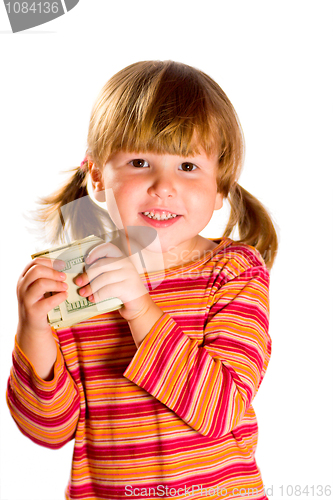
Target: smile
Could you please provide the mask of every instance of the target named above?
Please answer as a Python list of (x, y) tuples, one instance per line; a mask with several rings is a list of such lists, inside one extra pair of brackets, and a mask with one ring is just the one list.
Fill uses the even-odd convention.
[(170, 226), (175, 224), (182, 219), (182, 215), (172, 214), (170, 212), (162, 213), (157, 215), (152, 212), (147, 211), (139, 213), (139, 214), (143, 219), (146, 223), (153, 227), (162, 229), (163, 228), (167, 228)]
[(159, 220), (168, 220), (177, 217), (177, 214), (170, 213), (163, 211), (160, 213), (156, 213), (153, 211), (151, 212), (143, 212), (144, 215), (152, 219)]

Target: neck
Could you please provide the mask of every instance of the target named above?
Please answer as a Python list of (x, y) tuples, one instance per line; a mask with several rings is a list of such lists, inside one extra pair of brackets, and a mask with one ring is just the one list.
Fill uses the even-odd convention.
[(138, 242), (138, 238), (129, 238), (127, 231), (121, 231), (119, 240), (117, 238), (117, 245), (126, 256), (133, 255), (138, 256), (142, 266), (146, 272), (153, 272), (178, 266), (187, 264), (195, 261), (203, 257), (208, 252), (212, 251), (217, 245), (217, 244), (198, 235), (192, 239), (190, 249), (188, 243), (184, 246), (170, 247), (166, 252), (162, 252), (162, 249), (153, 251), (149, 249), (149, 245), (145, 247), (142, 243)]

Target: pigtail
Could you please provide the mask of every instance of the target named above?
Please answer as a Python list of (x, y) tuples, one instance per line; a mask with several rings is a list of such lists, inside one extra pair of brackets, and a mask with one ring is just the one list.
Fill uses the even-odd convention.
[(109, 216), (108, 212), (99, 206), (90, 198), (87, 187), (88, 179), (88, 161), (84, 161), (80, 166), (69, 171), (72, 175), (66, 184), (49, 196), (39, 199), (40, 208), (35, 212), (35, 220), (44, 225), (44, 230), (47, 236), (48, 241), (52, 244), (61, 243), (65, 243), (91, 235), (103, 237), (106, 233), (114, 230), (114, 225)]
[(230, 217), (223, 236), (228, 237), (231, 233), (234, 227), (238, 224), (240, 242), (253, 246), (259, 251), (263, 258), (268, 269), (272, 268), (276, 256), (278, 245), (278, 238), (271, 218), (262, 203), (242, 187), (236, 183), (229, 194), (229, 200), (231, 208)]

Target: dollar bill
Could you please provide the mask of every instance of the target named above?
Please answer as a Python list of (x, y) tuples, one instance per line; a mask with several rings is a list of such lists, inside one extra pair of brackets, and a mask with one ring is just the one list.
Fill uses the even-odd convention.
[(92, 235), (83, 239), (74, 241), (74, 242), (33, 254), (32, 259), (39, 257), (44, 257), (54, 259), (60, 259), (66, 263), (65, 268), (60, 271), (66, 272), (66, 282), (68, 286), (68, 295), (67, 299), (48, 313), (48, 321), (51, 326), (56, 329), (71, 326), (94, 316), (119, 309), (124, 305), (119, 298), (113, 297), (96, 303), (92, 303), (77, 293), (79, 288), (73, 281), (76, 276), (84, 271), (84, 260), (86, 256), (92, 248), (104, 242), (101, 238)]

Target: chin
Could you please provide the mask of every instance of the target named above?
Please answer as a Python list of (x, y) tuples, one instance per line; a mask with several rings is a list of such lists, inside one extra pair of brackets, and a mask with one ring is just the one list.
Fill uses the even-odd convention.
[(163, 245), (162, 245), (158, 238), (149, 245), (145, 247), (145, 250), (157, 254), (161, 254), (166, 252), (169, 250)]

